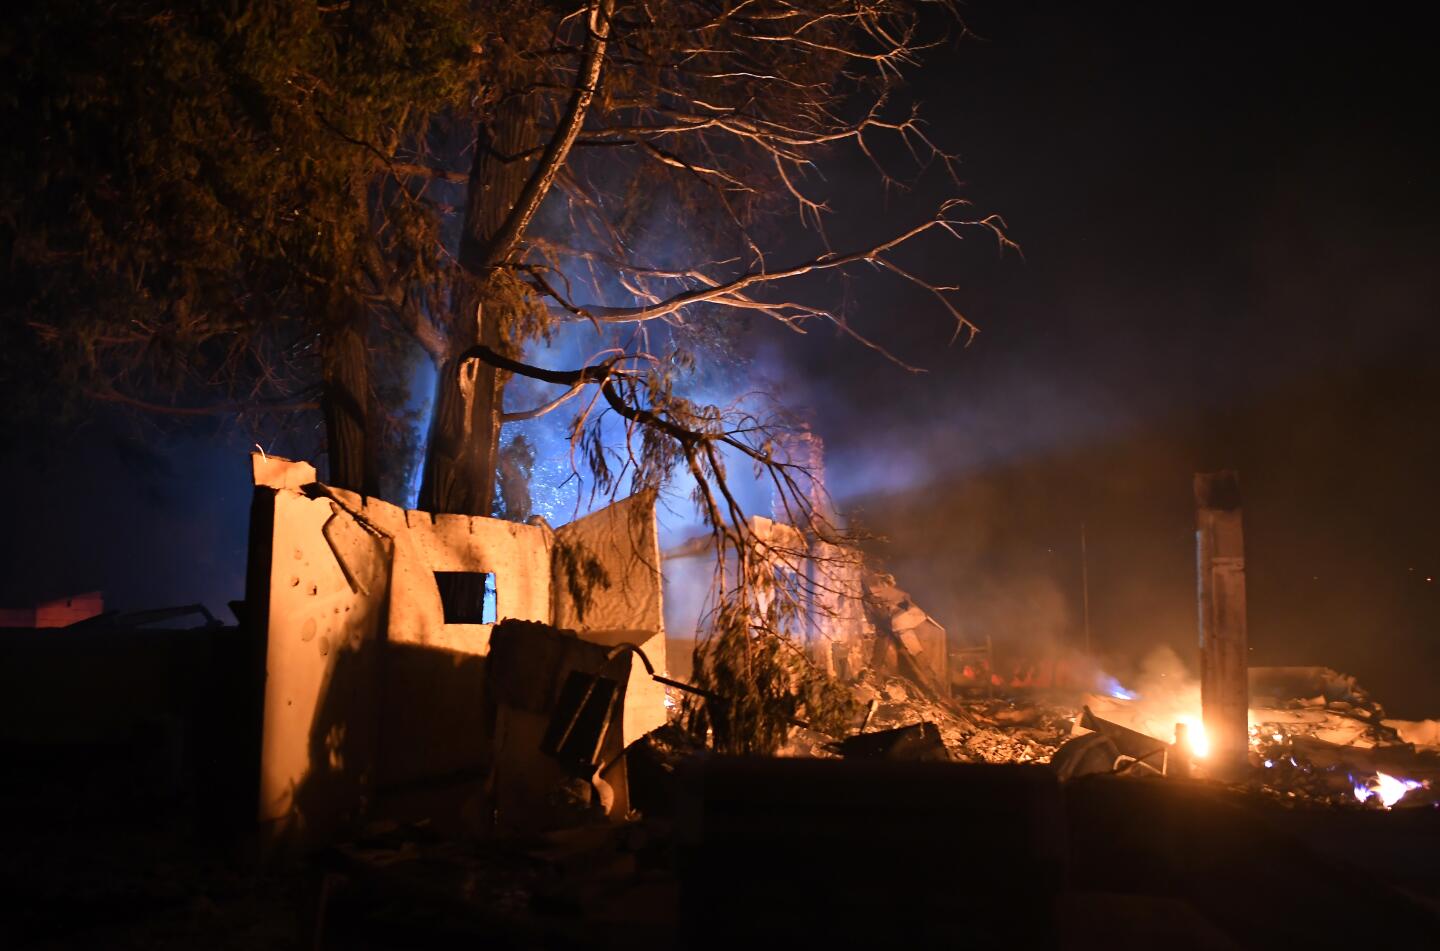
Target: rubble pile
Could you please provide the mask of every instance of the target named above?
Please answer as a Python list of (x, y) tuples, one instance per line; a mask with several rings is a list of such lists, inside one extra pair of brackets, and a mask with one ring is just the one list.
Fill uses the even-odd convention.
[(854, 699), (864, 708), (873, 702), (876, 706), (865, 728), (870, 731), (890, 729), (920, 722), (935, 722), (946, 748), (954, 754), (966, 736), (975, 729), (975, 725), (959, 715), (957, 711), (937, 700), (919, 685), (907, 678), (892, 674), (885, 674), (871, 669), (863, 672), (852, 686)]
[(1418, 721), (1395, 719), (1385, 719), (1383, 723), (1397, 732), (1401, 740), (1414, 745), (1418, 749), (1440, 754), (1440, 719), (1427, 719)]
[[(1396, 803), (1411, 806), (1432, 804), (1440, 788), (1440, 756), (1432, 749), (1420, 748), (1399, 738), (1394, 729), (1377, 722), (1363, 725), (1328, 710), (1326, 719), (1271, 720), (1274, 710), (1255, 710), (1255, 714), (1263, 719), (1251, 727), (1251, 762), (1257, 767), (1260, 791), (1277, 798), (1330, 804), (1380, 808)], [(1402, 785), (1393, 798), (1386, 795), (1382, 787), (1396, 782)], [(1336, 726), (1334, 720), (1351, 720)], [(1307, 712), (1303, 706), (1294, 712)]]
[(951, 759), (963, 762), (1012, 763), (1044, 763), (1069, 736), (1076, 708), (1022, 702), (1006, 699), (940, 702), (915, 683), (899, 676), (865, 672), (854, 685), (855, 698), (863, 706), (875, 701), (875, 710), (866, 727), (870, 730), (891, 729), (919, 722), (934, 722)]
[(1255, 696), (1251, 708), (1252, 749), (1267, 737), (1300, 736), (1309, 737), (1332, 745), (1372, 748), (1400, 745), (1404, 742), (1395, 728), (1384, 724), (1384, 709), (1350, 678), (1326, 670), (1327, 677), (1321, 686), (1330, 685), (1311, 696), (1299, 698), (1280, 703), (1272, 697)]
[(897, 672), (919, 684), (932, 695), (948, 682), (947, 646), (945, 630), (902, 589), (898, 587), (892, 575), (866, 569), (863, 576), (865, 610), (876, 633), (876, 641), (871, 666), (887, 672)]
[[(1261, 693), (1251, 711), (1251, 762), (1256, 772), (1243, 786), (1283, 801), (1362, 808), (1426, 805), (1440, 800), (1440, 747), (1407, 739), (1406, 732), (1425, 741), (1435, 721), (1386, 721), (1384, 709), (1351, 679), (1324, 669), (1284, 669), (1311, 674), (1324, 684), (1311, 695), (1283, 701)], [(912, 679), (871, 669), (863, 671), (852, 684), (855, 699), (867, 713), (861, 733), (878, 734), (930, 723), (952, 761), (982, 763), (1047, 763), (1068, 739), (1087, 732), (1076, 725), (1087, 701), (1124, 723), (1139, 715), (1128, 700), (1092, 695), (1072, 700), (1024, 696), (942, 699)], [(812, 730), (795, 729), (781, 756), (835, 757), (846, 744)]]
[[(1440, 775), (1440, 751), (1425, 743), (1424, 722), (1386, 720), (1384, 708), (1356, 683), (1354, 678), (1326, 668), (1257, 668), (1252, 671), (1253, 697), (1250, 734), (1251, 760), (1259, 771), (1261, 791), (1278, 798), (1378, 808), (1397, 801), (1409, 806), (1431, 803)], [(1380, 790), (1386, 784), (1401, 784), (1397, 790)], [(1296, 698), (1282, 702), (1275, 698), (1288, 693)]]
[(1277, 742), (1266, 741), (1259, 746), (1259, 753), (1264, 770), (1260, 786), (1261, 791), (1274, 798), (1309, 801), (1334, 805), (1351, 805), (1359, 802), (1354, 790), (1359, 784), (1351, 771), (1337, 765), (1319, 766), (1312, 762), (1303, 750), (1298, 750), (1288, 740)]
[(1042, 704), (1028, 704), (999, 699), (969, 703), (963, 706), (978, 725), (978, 729), (965, 740), (962, 749), (969, 761), (993, 763), (1047, 763), (1054, 753), (1071, 735), (1072, 723), (1076, 713), (1073, 707), (1060, 707)]

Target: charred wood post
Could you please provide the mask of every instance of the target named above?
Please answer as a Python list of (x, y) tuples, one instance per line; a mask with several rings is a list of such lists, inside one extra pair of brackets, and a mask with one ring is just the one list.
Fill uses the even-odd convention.
[(1194, 490), (1197, 508), (1198, 624), (1200, 641), (1203, 721), (1210, 750), (1208, 758), (1211, 771), (1219, 774), (1237, 772), (1245, 766), (1248, 747), (1248, 650), (1242, 521), (1238, 475), (1232, 470), (1195, 475)]

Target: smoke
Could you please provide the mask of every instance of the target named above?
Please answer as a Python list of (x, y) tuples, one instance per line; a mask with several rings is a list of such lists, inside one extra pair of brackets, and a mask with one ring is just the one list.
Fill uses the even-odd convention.
[(1137, 673), (1128, 686), (1137, 696), (1138, 703), (1152, 709), (1156, 716), (1169, 717), (1168, 721), (1172, 726), (1182, 715), (1199, 713), (1200, 708), (1201, 686), (1198, 678), (1175, 650), (1168, 646), (1159, 646), (1144, 656), (1139, 664)]
[(1105, 697), (1091, 698), (1090, 705), (1096, 715), (1157, 738), (1174, 741), (1177, 723), (1186, 723), (1194, 732), (1201, 722), (1201, 684), (1177, 653), (1167, 645), (1153, 649), (1143, 657), (1132, 680), (1117, 690), (1108, 691)]

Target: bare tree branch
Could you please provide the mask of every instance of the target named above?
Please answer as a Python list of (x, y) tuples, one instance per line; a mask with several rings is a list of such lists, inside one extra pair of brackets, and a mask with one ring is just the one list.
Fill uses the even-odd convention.
[(846, 252), (830, 252), (788, 267), (750, 272), (722, 282), (704, 276), (703, 271), (689, 270), (684, 275), (705, 284), (652, 303), (630, 307), (612, 307), (576, 304), (545, 281), (539, 288), (574, 316), (597, 323), (614, 324), (637, 323), (668, 317), (700, 304), (711, 303), (742, 309), (768, 311), (771, 316), (788, 323), (796, 316), (825, 317), (881, 353), (889, 351), (860, 337), (840, 318), (820, 308), (792, 303), (769, 303), (752, 298), (743, 293), (749, 288), (777, 283), (817, 272), (838, 269), (861, 263), (882, 267), (934, 296), (956, 323), (956, 337), (964, 333), (969, 341), (980, 331), (945, 295), (956, 288), (928, 282), (891, 261), (884, 255), (921, 236), (936, 229), (956, 237), (962, 227), (981, 227), (991, 232), (1004, 248), (1014, 246), (1003, 231), (1003, 221), (995, 216), (973, 221), (949, 217), (949, 211), (959, 203), (948, 203), (936, 217), (868, 247)]
[(579, 134), (596, 91), (604, 62), (616, 0), (595, 0), (589, 7), (587, 40), (584, 59), (565, 113), (538, 164), (505, 221), (492, 238), (482, 259), (485, 270), (497, 266), (509, 256), (515, 244), (525, 232), (563, 165), (576, 138)]

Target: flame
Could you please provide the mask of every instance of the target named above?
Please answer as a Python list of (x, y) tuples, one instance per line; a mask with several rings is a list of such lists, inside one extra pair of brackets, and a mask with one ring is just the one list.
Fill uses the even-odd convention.
[[(1196, 758), (1204, 758), (1208, 755), (1210, 746), (1203, 722), (1198, 716), (1185, 715), (1179, 718), (1178, 723), (1186, 726), (1187, 741), (1191, 755)], [(1178, 741), (1178, 736), (1174, 741)]]
[(1420, 781), (1398, 778), (1378, 771), (1373, 785), (1354, 782), (1354, 793), (1359, 801), (1366, 802), (1373, 796), (1377, 796), (1387, 809), (1400, 800), (1409, 790), (1417, 788), (1423, 785)]
[(1115, 677), (1102, 673), (1097, 676), (1099, 689), (1107, 695), (1115, 699), (1132, 700), (1138, 699), (1139, 694), (1124, 687)]

